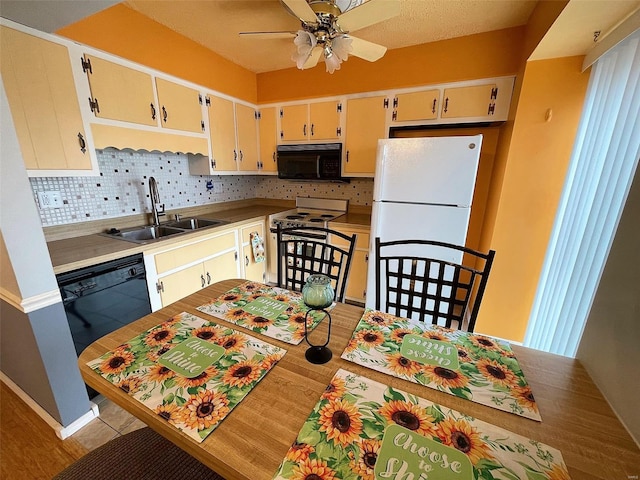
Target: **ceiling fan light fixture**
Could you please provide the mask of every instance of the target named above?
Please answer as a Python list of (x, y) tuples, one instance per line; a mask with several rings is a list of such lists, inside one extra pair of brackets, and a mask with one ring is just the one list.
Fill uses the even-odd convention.
[(298, 69), (303, 69), (304, 64), (309, 58), (313, 49), (317, 44), (316, 36), (311, 33), (303, 30), (298, 30), (294, 42), (296, 46), (296, 50), (292, 55), (292, 59), (296, 64)]
[(324, 49), (324, 58), (326, 67), (326, 71), (332, 74), (336, 70), (340, 70), (341, 59), (332, 51), (331, 47), (327, 45)]
[(340, 35), (333, 39), (331, 43), (331, 48), (334, 54), (338, 56), (341, 61), (346, 61), (349, 55), (352, 51), (352, 39), (346, 35)]

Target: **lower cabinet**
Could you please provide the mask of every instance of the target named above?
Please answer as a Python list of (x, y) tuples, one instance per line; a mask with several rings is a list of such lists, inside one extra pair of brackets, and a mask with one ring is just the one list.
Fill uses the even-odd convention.
[[(264, 283), (266, 282), (266, 269), (267, 255), (266, 250), (265, 221), (252, 223), (240, 228), (242, 247), (242, 260), (243, 278), (254, 281)], [(254, 248), (252, 242), (252, 233), (257, 233), (262, 245), (262, 255), (258, 252), (254, 252)], [(261, 248), (257, 247), (258, 251)], [(258, 261), (261, 257), (263, 259)]]
[[(335, 226), (331, 225), (330, 228), (350, 236), (355, 233), (357, 235), (355, 251), (351, 261), (350, 270), (345, 293), (345, 299), (353, 302), (364, 303), (366, 297), (367, 273), (369, 257), (369, 236), (370, 230), (369, 226)], [(347, 243), (342, 238), (335, 236), (331, 236), (329, 241), (333, 245), (347, 247)]]
[(229, 278), (239, 278), (241, 274), (239, 255), (238, 229), (234, 229), (199, 237), (191, 242), (180, 244), (162, 249), (158, 249), (144, 253), (146, 272), (152, 310), (155, 311), (199, 290), (215, 282)]
[(155, 311), (202, 289), (213, 283), (230, 278), (243, 278), (264, 283), (266, 274), (266, 259), (260, 262), (256, 261), (251, 240), (251, 233), (257, 232), (263, 242), (265, 241), (265, 220), (238, 225), (238, 227), (200, 236), (191, 241), (187, 241), (167, 247), (159, 247), (145, 252), (144, 256), (151, 307)]

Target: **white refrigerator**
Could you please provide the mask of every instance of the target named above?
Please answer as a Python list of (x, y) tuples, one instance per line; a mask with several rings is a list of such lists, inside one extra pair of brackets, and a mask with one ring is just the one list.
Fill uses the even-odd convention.
[[(460, 245), (465, 245), (483, 135), (470, 136), (418, 138), (379, 139), (378, 145), (374, 186), (367, 284), (366, 307), (375, 308), (376, 286), (375, 237), (380, 237), (382, 241), (416, 239), (440, 241)], [(406, 247), (400, 247), (405, 254), (421, 256), (433, 256), (458, 263), (463, 259), (461, 254), (447, 257), (433, 248), (423, 247), (416, 251), (407, 251)]]

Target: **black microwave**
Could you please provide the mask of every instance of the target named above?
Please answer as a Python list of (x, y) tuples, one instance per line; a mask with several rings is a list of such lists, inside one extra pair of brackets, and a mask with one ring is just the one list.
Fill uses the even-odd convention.
[(329, 144), (314, 144), (280, 145), (277, 148), (277, 155), (278, 177), (282, 179), (297, 180), (314, 180), (345, 181), (341, 175), (342, 151), (342, 143), (331, 143)]

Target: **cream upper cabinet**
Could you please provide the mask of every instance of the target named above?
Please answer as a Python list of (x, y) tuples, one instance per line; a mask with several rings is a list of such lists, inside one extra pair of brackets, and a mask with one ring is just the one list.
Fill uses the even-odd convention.
[(259, 160), (258, 137), (258, 123), (256, 109), (243, 104), (235, 103), (237, 144), (236, 149), (237, 150), (238, 166), (241, 171), (258, 171), (260, 168)]
[(159, 103), (159, 113), (162, 127), (167, 128), (198, 133), (204, 132), (204, 123), (202, 117), (201, 96), (197, 90), (160, 78), (156, 78), (156, 86)]
[(39, 176), (43, 171), (64, 170), (66, 176), (71, 169), (82, 175), (94, 175), (92, 159), (93, 150), (88, 143), (73, 76), (68, 47), (4, 26), (0, 26), (0, 65), (2, 77), (25, 165), (30, 176)]
[(277, 120), (275, 107), (267, 107), (260, 110), (259, 119), (260, 158), (260, 170), (263, 172), (277, 172), (277, 160), (276, 156), (277, 144)]
[(310, 140), (337, 140), (341, 137), (340, 118), (340, 114), (342, 107), (340, 101), (329, 101), (325, 102), (311, 103), (309, 107), (311, 125), (309, 130)]
[(91, 108), (96, 117), (104, 119), (117, 120), (144, 125), (157, 126), (159, 113), (154, 96), (152, 75), (90, 55), (85, 54), (85, 63), (83, 67), (87, 74), (91, 92)]
[(490, 116), (494, 114), (498, 90), (495, 84), (490, 84), (465, 87), (450, 88), (444, 89), (441, 116), (443, 118), (480, 117)]
[(304, 104), (284, 106), (280, 108), (280, 140), (284, 142), (295, 141), (306, 141), (308, 137), (308, 104)]
[(373, 176), (375, 172), (375, 165), (378, 139), (387, 138), (386, 123), (386, 116), (388, 104), (388, 98), (384, 96), (350, 99), (347, 100), (346, 125), (345, 159), (343, 165), (343, 174), (347, 175), (351, 174), (363, 176)]
[(208, 97), (210, 101), (208, 108), (209, 126), (211, 139), (212, 159), (211, 161), (212, 173), (227, 171), (237, 171), (237, 155), (235, 143), (235, 130), (234, 103), (230, 100), (225, 99), (221, 97), (210, 95)]
[(280, 110), (280, 141), (284, 142), (299, 141), (312, 141), (339, 140), (342, 133), (340, 123), (341, 102), (334, 100), (332, 101), (318, 102), (284, 106)]
[(439, 99), (440, 91), (436, 89), (431, 90), (408, 93), (399, 94), (394, 97), (392, 121), (397, 122), (425, 120), (432, 120), (437, 118), (439, 107)]

